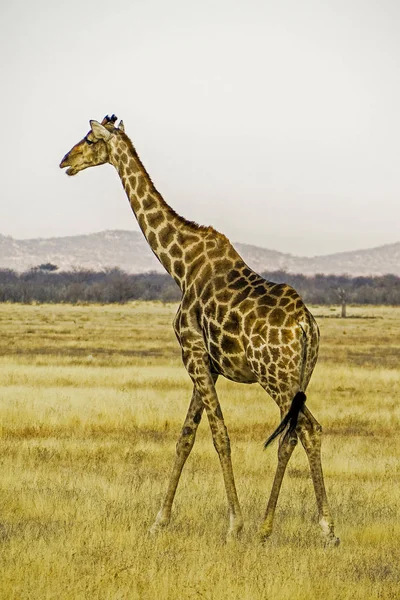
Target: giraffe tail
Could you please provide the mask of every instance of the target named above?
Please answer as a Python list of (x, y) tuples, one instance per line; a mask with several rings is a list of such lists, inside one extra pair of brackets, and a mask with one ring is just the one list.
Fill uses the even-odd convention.
[(281, 422), (264, 444), (264, 448), (270, 445), (273, 440), (283, 432), (285, 428), (289, 425), (288, 430), (286, 435), (290, 433), (296, 429), (299, 414), (303, 407), (306, 400), (306, 396), (304, 392), (298, 391), (294, 397), (288, 412), (284, 417)]

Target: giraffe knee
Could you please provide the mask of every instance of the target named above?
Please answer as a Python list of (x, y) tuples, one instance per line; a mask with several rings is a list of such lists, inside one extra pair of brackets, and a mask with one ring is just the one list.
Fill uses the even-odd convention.
[(230, 440), (226, 428), (223, 434), (213, 435), (213, 443), (216, 450), (219, 456), (231, 456), (231, 451)]
[(185, 454), (189, 453), (194, 443), (195, 437), (195, 433), (193, 429), (189, 426), (185, 426), (182, 430), (181, 434), (176, 446), (176, 450), (177, 454), (183, 453)]
[(283, 459), (288, 456), (290, 456), (298, 442), (297, 436), (294, 432), (290, 434), (285, 434), (280, 441), (278, 449), (278, 458)]
[(305, 449), (312, 448), (320, 448), (321, 444), (322, 432), (322, 428), (319, 424), (307, 423), (306, 426), (301, 427), (299, 434), (303, 445)]
[(317, 433), (321, 434), (323, 429), (321, 425), (317, 422), (315, 423), (313, 423), (313, 430)]
[(304, 412), (299, 415), (299, 425), (304, 424), (305, 427), (310, 428), (313, 432), (317, 432), (321, 433), (322, 431), (322, 427), (320, 423), (319, 423), (308, 409), (307, 408)]
[(282, 439), (280, 444), (280, 448), (284, 448), (286, 446), (292, 447), (296, 446), (298, 442), (298, 438), (296, 433), (294, 432), (290, 432), (292, 433), (285, 433)]
[(311, 428), (311, 434), (314, 438), (315, 439), (320, 441), (322, 437), (322, 426), (318, 423), (314, 424), (313, 424)]

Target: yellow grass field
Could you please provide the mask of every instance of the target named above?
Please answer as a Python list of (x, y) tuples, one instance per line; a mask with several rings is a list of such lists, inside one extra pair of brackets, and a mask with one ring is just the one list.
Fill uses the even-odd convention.
[(289, 465), (280, 496), (273, 535), (263, 547), (256, 540), (276, 466), (276, 445), (264, 452), (262, 444), (279, 422), (279, 411), (261, 388), (218, 381), (217, 387), (231, 439), (234, 470), (246, 526), (240, 542), (224, 544), (227, 511), (222, 476), (205, 417), (200, 425), (197, 441), (182, 476), (169, 529), (154, 538), (147, 535), (165, 491), (179, 433), (192, 390), (170, 325), (177, 306), (154, 303), (134, 303), (123, 306), (0, 305), (0, 598), (20, 600), (138, 599), (343, 600), (400, 598), (400, 309), (387, 307), (348, 307), (349, 319), (337, 319), (339, 309), (310, 307), (317, 317), (322, 333), (320, 358), (308, 392), (308, 405), (324, 427), (323, 458), (327, 489), (341, 543), (338, 548), (324, 548), (316, 521), (316, 505), (304, 451), (298, 446)]

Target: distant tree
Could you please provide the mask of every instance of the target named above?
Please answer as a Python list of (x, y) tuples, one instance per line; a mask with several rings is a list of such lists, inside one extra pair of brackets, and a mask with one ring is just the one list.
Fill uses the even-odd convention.
[(51, 263), (43, 263), (38, 266), (38, 269), (45, 271), (52, 272), (58, 270), (58, 266)]
[(347, 301), (347, 293), (346, 289), (342, 288), (339, 287), (336, 291), (337, 294), (339, 298), (341, 305), (341, 318), (346, 318), (347, 314), (346, 315)]

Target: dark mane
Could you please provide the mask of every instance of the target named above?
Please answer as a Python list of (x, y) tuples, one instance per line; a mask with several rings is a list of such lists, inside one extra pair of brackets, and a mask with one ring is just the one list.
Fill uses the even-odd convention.
[(161, 194), (159, 193), (154, 184), (151, 177), (142, 162), (133, 144), (128, 136), (124, 132), (120, 131), (119, 133), (124, 140), (132, 154), (138, 162), (143, 172), (153, 187), (153, 191), (164, 203), (170, 215), (180, 223), (186, 227), (190, 228), (194, 232), (201, 232), (205, 234), (212, 234), (228, 241), (226, 237), (211, 226), (200, 225), (193, 221), (189, 221), (180, 215), (171, 207), (165, 202)]

